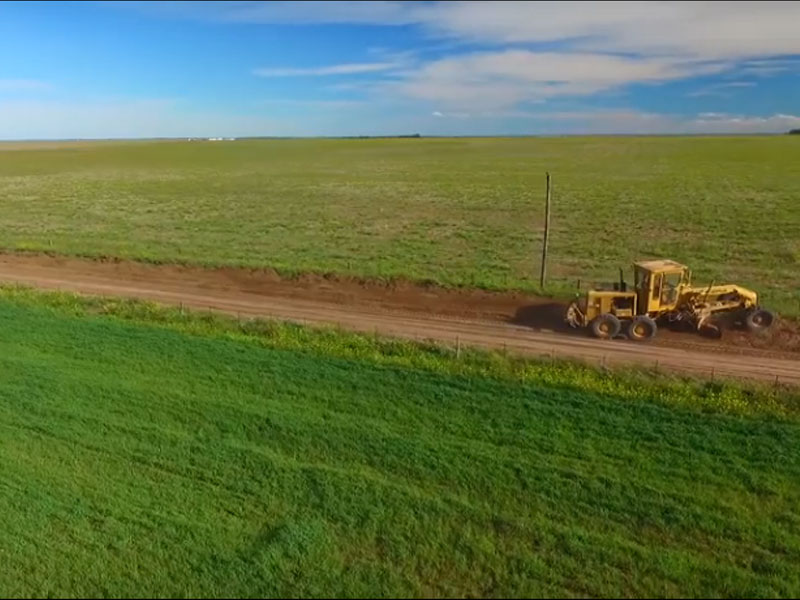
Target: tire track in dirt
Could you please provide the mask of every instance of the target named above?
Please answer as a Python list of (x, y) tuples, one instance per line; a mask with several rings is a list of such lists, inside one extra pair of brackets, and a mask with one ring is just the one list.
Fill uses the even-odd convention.
[(478, 291), (455, 291), (404, 284), (389, 287), (311, 276), (294, 280), (282, 280), (274, 274), (233, 269), (206, 270), (192, 267), (160, 266), (118, 261), (106, 262), (44, 256), (0, 255), (0, 280), (46, 289), (55, 289), (93, 295), (130, 297), (247, 317), (264, 317), (316, 325), (335, 325), (350, 330), (447, 344), (499, 349), (530, 355), (577, 358), (595, 364), (617, 365), (636, 364), (706, 376), (739, 377), (800, 384), (800, 354), (730, 345), (704, 344), (689, 334), (684, 345), (677, 336), (668, 336), (664, 344), (639, 344), (622, 340), (606, 341), (519, 324), (536, 320), (518, 316), (533, 312), (540, 325), (553, 322), (557, 328), (560, 306), (548, 300), (520, 294), (496, 294)]

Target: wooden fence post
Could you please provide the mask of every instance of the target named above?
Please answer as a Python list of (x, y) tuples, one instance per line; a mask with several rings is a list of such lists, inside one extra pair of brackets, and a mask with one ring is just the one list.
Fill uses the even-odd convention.
[(540, 288), (544, 289), (546, 281), (546, 270), (548, 251), (551, 205), (551, 176), (548, 171), (546, 174), (546, 203), (545, 218), (543, 242), (542, 253), (540, 279)]

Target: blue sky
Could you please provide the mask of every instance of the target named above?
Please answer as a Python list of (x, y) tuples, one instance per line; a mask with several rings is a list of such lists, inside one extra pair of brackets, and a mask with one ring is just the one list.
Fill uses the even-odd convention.
[(227, 2), (0, 2), (0, 139), (185, 136), (422, 134), (427, 135), (606, 133), (777, 133), (800, 125), (800, 3), (796, 2), (334, 2)]

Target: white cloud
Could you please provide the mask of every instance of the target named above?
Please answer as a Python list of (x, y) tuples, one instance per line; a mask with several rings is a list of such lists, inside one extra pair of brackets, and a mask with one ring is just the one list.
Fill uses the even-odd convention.
[[(730, 81), (700, 87), (689, 96), (723, 96), (756, 84), (733, 79), (767, 77), (800, 69), (800, 2), (556, 2), (454, 1), (443, 2), (341, 1), (307, 2), (139, 2), (109, 3), (171, 18), (187, 18), (225, 24), (238, 23), (296, 25), (325, 24), (352, 24), (415, 27), (428, 38), (422, 45), (439, 44), (435, 52), (412, 52), (394, 56), (385, 48), (368, 48), (363, 62), (311, 67), (292, 65), (255, 69), (254, 74), (264, 77), (375, 75), (342, 81), (334, 78), (326, 90), (362, 92), (385, 113), (377, 118), (400, 128), (406, 113), (385, 115), (398, 107), (412, 105), (419, 119), (454, 131), (480, 120), (488, 132), (494, 119), (526, 119), (545, 123), (542, 113), (529, 110), (532, 105), (559, 98), (618, 93), (630, 84), (655, 84), (717, 74)], [(791, 114), (756, 116), (711, 114), (687, 117), (623, 110), (549, 112), (545, 122), (590, 133), (732, 133), (777, 132), (797, 125)], [(202, 124), (172, 108), (161, 108), (157, 114), (170, 115), (189, 129)], [(249, 125), (230, 116), (228, 123), (234, 128)], [(0, 125), (14, 126), (13, 122), (0, 116)], [(435, 60), (422, 61), (419, 57), (437, 55)], [(366, 117), (362, 121), (365, 128), (372, 127)], [(475, 52), (474, 43), (484, 50)]]
[[(445, 118), (466, 119), (470, 118), (474, 116), (469, 113), (461, 112), (449, 112), (433, 111), (432, 116), (440, 118)], [(482, 115), (478, 115), (479, 117)]]
[(304, 76), (322, 76), (370, 73), (389, 70), (396, 67), (397, 63), (351, 63), (320, 67), (302, 68), (260, 68), (253, 71), (254, 74), (261, 77), (281, 77)]
[(705, 113), (697, 116), (699, 117), (691, 121), (691, 127), (697, 131), (712, 133), (784, 133), (790, 129), (800, 127), (800, 116), (784, 114), (776, 114), (769, 116), (756, 116), (732, 115), (721, 113)]
[(792, 71), (796, 73), (800, 72), (800, 60), (796, 59), (774, 58), (773, 59), (751, 60), (743, 62), (739, 67), (738, 72), (743, 75), (749, 75), (759, 77), (770, 77), (778, 74)]
[(753, 58), (800, 53), (800, 38), (797, 34), (797, 24), (800, 20), (800, 3), (775, 1), (713, 2), (585, 1), (581, 2), (461, 1), (430, 2), (350, 1), (327, 0), (299, 2), (123, 2), (114, 4), (165, 16), (235, 23), (289, 24), (327, 24), (420, 25), (434, 36), (498, 44), (559, 41), (570, 42), (571, 47), (600, 52), (628, 52), (712, 60)]
[(482, 52), (451, 57), (431, 62), (417, 69), (404, 72), (402, 81), (384, 85), (384, 89), (391, 94), (397, 93), (413, 98), (432, 101), (459, 110), (488, 110), (509, 108), (523, 102), (535, 101), (558, 96), (585, 95), (607, 90), (630, 83), (653, 83), (718, 72), (726, 68), (726, 64), (689, 61), (674, 61), (657, 58), (636, 59), (619, 56), (580, 53), (534, 52), (523, 50), (509, 50), (500, 52)]
[[(796, 30), (800, 19), (800, 2), (748, 1), (735, 2), (601, 1), (594, 2), (448, 1), (441, 2), (343, 1), (329, 0), (321, 2), (199, 2), (123, 3), (155, 14), (225, 23), (248, 23), (298, 25), (321, 24), (363, 24), (389, 26), (415, 26), (439, 43), (453, 44), (445, 51), (446, 57), (422, 65), (417, 61), (399, 61), (381, 57), (379, 61), (314, 68), (288, 67), (259, 69), (257, 74), (267, 77), (312, 76), (391, 72), (402, 80), (379, 85), (387, 95), (399, 94), (412, 99), (434, 102), (452, 111), (501, 110), (558, 96), (583, 96), (620, 88), (631, 83), (656, 83), (724, 72), (766, 77), (794, 68), (786, 57), (800, 53), (800, 36)], [(462, 53), (465, 44), (478, 42), (492, 49), (479, 53)], [(550, 51), (531, 51), (530, 45), (548, 43)], [(696, 95), (718, 94), (719, 89), (708, 92), (699, 89)], [(382, 48), (370, 48), (371, 55), (387, 52)]]
[(797, 34), (797, 24), (800, 20), (800, 3), (792, 2), (686, 2), (496, 2), (447, 2), (421, 6), (415, 11), (418, 20), (439, 34), (493, 43), (512, 43), (568, 40), (574, 48), (604, 52), (632, 52), (640, 54), (678, 56), (707, 60), (734, 59), (800, 53), (800, 38)]
[(731, 115), (724, 113), (702, 113), (694, 117), (676, 115), (642, 112), (634, 110), (597, 110), (599, 111), (541, 113), (536, 118), (541, 121), (559, 121), (564, 129), (580, 133), (595, 134), (737, 134), (784, 133), (790, 129), (800, 126), (800, 116), (777, 114), (769, 116), (755, 116)]
[(645, 112), (632, 109), (602, 109), (579, 111), (521, 111), (481, 112), (466, 115), (436, 111), (433, 116), (470, 118), (470, 125), (476, 130), (485, 130), (494, 127), (494, 133), (499, 132), (503, 126), (497, 119), (518, 119), (511, 131), (534, 133), (615, 134), (643, 135), (650, 134), (753, 134), (784, 133), (790, 129), (800, 127), (800, 116), (778, 114), (767, 116), (750, 116), (711, 112), (701, 113), (695, 117), (671, 114)]

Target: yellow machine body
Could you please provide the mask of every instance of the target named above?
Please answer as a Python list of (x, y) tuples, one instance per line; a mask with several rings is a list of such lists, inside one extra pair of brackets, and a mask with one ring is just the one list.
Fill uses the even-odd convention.
[(566, 317), (567, 322), (574, 327), (586, 326), (602, 315), (612, 315), (621, 321), (629, 321), (638, 317), (648, 317), (653, 320), (685, 321), (699, 329), (708, 323), (711, 316), (723, 313), (745, 315), (758, 307), (758, 293), (741, 286), (731, 284), (696, 287), (692, 285), (690, 270), (686, 266), (671, 260), (649, 260), (634, 263), (634, 284), (631, 290), (622, 278), (609, 289), (592, 289), (569, 306)]

